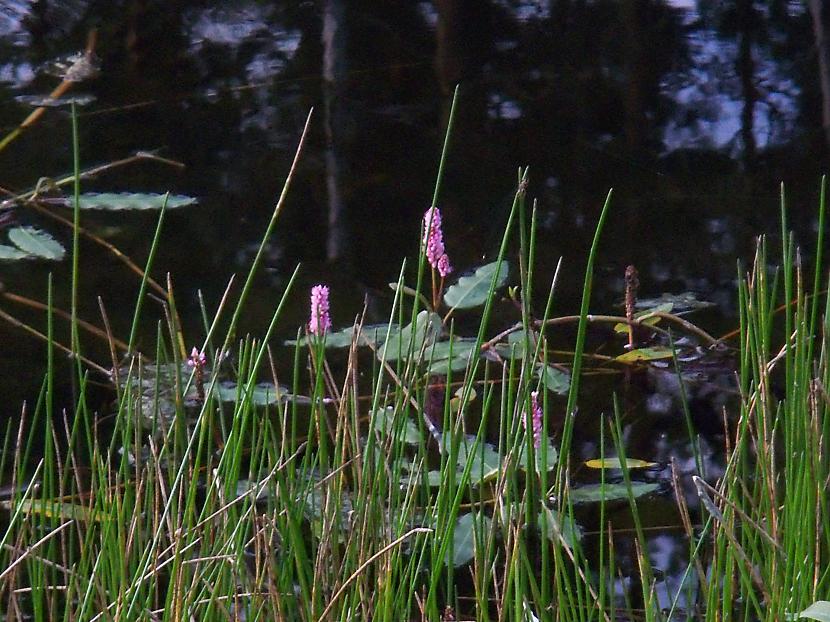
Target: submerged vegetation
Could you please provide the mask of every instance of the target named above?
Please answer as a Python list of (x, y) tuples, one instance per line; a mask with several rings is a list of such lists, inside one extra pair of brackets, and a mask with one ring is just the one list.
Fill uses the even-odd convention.
[[(563, 275), (536, 272), (537, 209), (526, 200), (527, 170), (521, 170), (499, 252), (483, 265), (454, 273), (450, 261), (452, 232), (443, 230), (438, 204), (450, 136), (448, 129), (432, 203), (412, 238), (417, 261), (405, 261), (391, 286), (394, 296), (387, 323), (368, 325), (360, 312), (351, 326), (333, 329), (329, 285), (311, 289), (308, 324), (298, 329), (280, 323), (287, 300), (310, 295), (294, 286), (298, 267), (274, 305), (271, 321), (258, 335), (238, 335), (239, 322), (290, 186), (293, 166), (240, 292), (232, 281), (215, 311), (203, 304), (203, 336), (184, 335), (170, 281), (165, 288), (149, 278), (166, 210), (190, 202), (174, 196), (106, 197), (82, 195), (76, 132), (74, 198), (72, 304), (70, 345), (56, 344), (52, 280), (45, 305), (48, 350), (43, 387), (34, 407), (6, 425), (0, 468), (3, 477), (0, 606), (8, 620), (522, 620), (780, 620), (802, 616), (826, 620), (830, 590), (827, 435), (830, 431), (827, 323), (830, 304), (821, 267), (825, 203), (822, 193), (815, 276), (809, 280), (794, 242), (785, 235), (778, 265), (763, 238), (750, 268), (739, 268), (740, 329), (729, 339), (716, 339), (688, 319), (694, 298), (637, 299), (637, 270), (627, 270), (624, 315), (591, 313), (595, 258), (607, 219), (614, 218), (610, 193), (602, 209), (585, 268), (581, 309), (574, 315), (556, 315), (556, 286)], [(576, 483), (580, 463), (572, 447), (587, 372), (627, 375), (658, 367), (685, 389), (693, 362), (727, 356), (735, 360), (736, 398), (723, 410), (723, 472), (705, 473), (695, 424), (685, 409), (692, 463), (659, 464), (647, 456), (630, 455), (619, 400), (609, 391), (595, 457), (583, 465), (597, 474), (592, 483)], [(80, 322), (77, 310), (79, 212), (102, 204), (154, 206), (162, 211), (146, 267), (122, 259), (141, 277), (129, 339)], [(663, 498), (688, 547), (680, 575), (662, 573), (650, 555), (650, 528), (641, 521), (641, 505), (650, 498)], [(42, 230), (17, 228), (0, 254), (59, 259), (64, 250)], [(60, 346), (74, 355), (77, 399), (73, 413), (55, 408), (56, 352)], [(135, 338), (149, 288), (165, 302), (154, 351), (138, 352)], [(109, 367), (82, 358), (80, 331), (106, 338), (114, 361)], [(104, 372), (114, 395), (111, 412), (93, 411), (85, 395)], [(617, 353), (588, 352), (585, 339), (596, 324), (615, 330)], [(551, 332), (562, 326), (577, 327), (572, 349), (562, 352), (551, 343)], [(64, 199), (44, 197), (37, 188), (14, 203), (44, 209)], [(509, 307), (515, 318), (495, 325), (494, 307)], [(535, 290), (545, 291), (543, 307), (535, 308)], [(278, 359), (293, 360), (288, 378)]]

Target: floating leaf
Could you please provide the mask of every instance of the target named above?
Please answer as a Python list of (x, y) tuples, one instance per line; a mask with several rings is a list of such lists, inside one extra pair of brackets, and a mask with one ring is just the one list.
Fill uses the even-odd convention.
[(622, 363), (633, 363), (641, 361), (648, 361), (672, 358), (672, 349), (661, 347), (654, 347), (652, 348), (644, 348), (632, 350), (616, 357), (615, 360)]
[[(253, 388), (250, 398), (250, 403), (256, 406), (266, 406), (278, 404), (276, 403), (287, 396), (286, 389), (278, 387), (271, 383), (259, 383)], [(218, 385), (217, 391), (221, 400), (227, 402), (236, 402), (240, 399), (244, 399), (246, 388), (245, 386), (238, 387), (236, 383), (230, 382), (223, 382)]]
[[(360, 328), (357, 339), (357, 345), (361, 346), (370, 345), (376, 345), (384, 341), (389, 330), (393, 335), (399, 331), (398, 324), (383, 324), (365, 325)], [(351, 346), (355, 330), (354, 325), (335, 332), (327, 333), (325, 339), (325, 347), (328, 349), (346, 348)], [(317, 337), (303, 337), (298, 340), (288, 340), (284, 341), (284, 345), (306, 345), (311, 341), (315, 340)]]
[(32, 256), (49, 260), (60, 261), (65, 255), (65, 250), (62, 245), (58, 242), (47, 232), (31, 227), (16, 227), (8, 230), (8, 237), (20, 250)]
[(77, 504), (65, 503), (49, 500), (23, 500), (17, 507), (13, 501), (0, 501), (0, 507), (10, 511), (16, 511), (18, 507), (23, 514), (33, 514), (42, 515), (48, 518), (58, 518), (68, 520), (79, 520), (87, 522), (93, 521), (100, 522), (111, 519), (111, 515)]
[[(623, 465), (621, 460), (618, 456), (612, 458), (596, 459), (592, 459), (585, 462), (586, 466), (593, 469), (622, 469)], [(650, 462), (638, 459), (628, 458), (626, 460), (625, 467), (630, 468), (648, 468), (659, 465), (655, 462)]]
[[(457, 389), (450, 401), (450, 409), (453, 411), (457, 411), (461, 404), (463, 397), (464, 397), (465, 387), (463, 386)], [(473, 402), (477, 397), (477, 393), (474, 388), (470, 387), (467, 399), (467, 403)]]
[(400, 431), (396, 431), (396, 410), (391, 407), (382, 408), (375, 411), (373, 419), (373, 429), (383, 434), (392, 434), (394, 430), (398, 439), (408, 444), (417, 445), (420, 443), (423, 437), (417, 426), (412, 419), (399, 411), (400, 416), (403, 420), (402, 426), (399, 426)]
[(663, 293), (660, 297), (647, 299), (642, 299), (638, 300), (635, 306), (638, 309), (650, 309), (659, 307), (665, 304), (671, 304), (672, 308), (675, 313), (686, 313), (700, 309), (710, 307), (715, 305), (715, 303), (699, 300), (694, 292), (683, 292), (678, 294)]
[(47, 95), (20, 95), (13, 98), (17, 101), (24, 104), (37, 107), (54, 107), (69, 106), (72, 104), (79, 106), (84, 106), (96, 101), (96, 96), (89, 94), (77, 94), (70, 96), (63, 96), (59, 98), (54, 98)]
[[(546, 454), (544, 457), (542, 447), (536, 448), (534, 453), (535, 469), (536, 473), (541, 473), (543, 469), (550, 471), (555, 467), (558, 459), (558, 454), (549, 437), (547, 438), (546, 449)], [(526, 442), (523, 442), (520, 451), (518, 463), (520, 467), (527, 469), (528, 463), (528, 456), (529, 452)], [(543, 457), (547, 461), (543, 464)]]
[[(495, 345), (496, 352), (503, 358), (510, 360), (518, 360), (524, 358), (525, 352), (526, 335), (525, 331), (518, 331), (508, 334), (507, 343), (499, 343)], [(536, 338), (535, 332), (530, 335), (530, 342), (532, 348)]]
[[(593, 484), (571, 489), (569, 493), (570, 500), (574, 503), (591, 503), (600, 502), (604, 499), (606, 502), (627, 499), (629, 494), (627, 486), (623, 483), (611, 484)], [(661, 486), (657, 483), (631, 482), (631, 493), (633, 498), (637, 498), (656, 491)]]
[(543, 386), (548, 390), (561, 395), (566, 394), (570, 387), (570, 376), (568, 373), (550, 365), (538, 364), (535, 371), (535, 377), (540, 378)]
[(473, 339), (452, 339), (454, 340), (438, 342), (428, 349), (424, 356), (424, 360), (431, 360), (431, 364), (428, 372), (432, 374), (446, 375), (450, 369), (453, 371), (459, 371), (464, 370), (469, 362), (473, 352), (476, 348), (477, 340)]
[[(165, 205), (165, 197), (167, 197), (166, 209), (174, 209), (196, 204), (198, 200), (193, 197), (183, 195), (156, 193), (82, 193), (79, 198), (79, 207), (83, 210), (159, 210)], [(69, 198), (61, 201), (63, 205), (71, 208), (74, 204), (73, 199)]]
[(821, 600), (813, 603), (809, 607), (798, 614), (798, 618), (807, 618), (820, 621), (818, 622), (830, 622), (830, 601), (825, 601)]
[[(465, 469), (469, 459), (472, 463), (470, 474), (470, 482), (474, 485), (480, 484), (496, 477), (501, 469), (502, 457), (490, 443), (475, 444), (475, 436), (462, 440), (459, 446), (457, 456), (457, 463), (460, 468)], [(448, 448), (451, 440), (450, 435), (445, 435), (445, 441)]]
[(582, 528), (568, 515), (563, 516), (562, 514), (543, 505), (540, 513), (538, 517), (538, 526), (542, 535), (556, 545), (561, 542), (560, 537), (572, 548), (583, 536)]
[(468, 513), (459, 517), (456, 523), (454, 531), (452, 560), (455, 567), (461, 566), (467, 563), (473, 559), (475, 555), (476, 545), (476, 526), (483, 533), (490, 530), (492, 522), (490, 518), (478, 513)]
[(472, 275), (460, 277), (458, 281), (447, 289), (444, 295), (444, 303), (451, 308), (464, 309), (473, 308), (484, 304), (487, 300), (494, 275), (498, 272), (495, 283), (496, 288), (503, 286), (507, 280), (509, 269), (509, 265), (506, 260), (501, 262), (493, 262), (477, 268)]
[(33, 256), (14, 247), (0, 244), (0, 260), (17, 260), (33, 258)]
[(418, 315), (414, 324), (410, 324), (398, 331), (391, 334), (388, 341), (382, 346), (378, 346), (378, 358), (383, 356), (386, 361), (395, 361), (399, 358), (406, 358), (411, 353), (418, 356), (425, 344), (428, 346), (437, 340), (441, 332), (441, 316), (423, 309)]

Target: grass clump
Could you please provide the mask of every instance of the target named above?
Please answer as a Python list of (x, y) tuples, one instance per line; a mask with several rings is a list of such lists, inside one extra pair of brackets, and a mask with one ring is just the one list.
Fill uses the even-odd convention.
[[(821, 238), (815, 278), (808, 289), (795, 245), (785, 236), (780, 269), (771, 273), (764, 239), (749, 272), (739, 274), (738, 401), (725, 420), (724, 473), (707, 481), (692, 421), (686, 417), (697, 472), (683, 472), (672, 463), (670, 480), (656, 482), (640, 473), (656, 464), (628, 454), (622, 412), (614, 394), (607, 395), (607, 416), (600, 428), (599, 455), (587, 463), (599, 476), (592, 486), (575, 486), (574, 433), (583, 416), (578, 409), (585, 371), (636, 370), (660, 362), (673, 368), (683, 389), (683, 358), (693, 348), (711, 354), (726, 347), (663, 301), (636, 312), (633, 290), (624, 316), (590, 314), (593, 267), (611, 205), (608, 194), (586, 265), (582, 302), (578, 315), (553, 315), (558, 269), (551, 279), (541, 315), (535, 308), (536, 209), (526, 204), (527, 170), (521, 170), (500, 249), (489, 263), (454, 278), (436, 206), (449, 143), (448, 131), (432, 205), (424, 219), (416, 270), (401, 266), (387, 323), (369, 326), (361, 313), (352, 326), (333, 331), (328, 322), (328, 289), (314, 288), (312, 322), (287, 343), (294, 355), (287, 385), (272, 346), (286, 302), (295, 295), (296, 270), (287, 283), (261, 336), (236, 334), (262, 255), (290, 187), (291, 171), (240, 293), (233, 301), (231, 285), (213, 315), (204, 310), (204, 339), (188, 356), (171, 286), (164, 289), (148, 277), (154, 252), (144, 270), (129, 341), (109, 344), (128, 353), (107, 372), (117, 395), (112, 414), (92, 412), (84, 398), (92, 378), (82, 359), (76, 295), (80, 271), (77, 234), (73, 243), (72, 341), (79, 395), (74, 413), (56, 413), (52, 282), (49, 286), (46, 376), (35, 408), (7, 426), (0, 469), (7, 478), (0, 555), (0, 607), (9, 620), (461, 620), (782, 620), (827, 597), (830, 544), (826, 494), (830, 471), (824, 446), (828, 430), (827, 297), (821, 305)], [(668, 579), (655, 569), (641, 512), (648, 495), (671, 496), (688, 554), (681, 573)], [(136, 332), (148, 286), (163, 292), (165, 309), (152, 355), (136, 352)], [(616, 356), (585, 351), (591, 324), (615, 326), (629, 346)], [(553, 348), (546, 330), (566, 324), (576, 325), (575, 347), (565, 355)], [(495, 307), (512, 307), (517, 317), (504, 328), (493, 328)], [(478, 320), (476, 334), (461, 336), (454, 320), (465, 313)], [(80, 169), (75, 138), (75, 233), (79, 232)], [(630, 528), (615, 527), (621, 502)], [(616, 549), (626, 537), (633, 552), (624, 559)], [(689, 507), (689, 489), (700, 501)]]

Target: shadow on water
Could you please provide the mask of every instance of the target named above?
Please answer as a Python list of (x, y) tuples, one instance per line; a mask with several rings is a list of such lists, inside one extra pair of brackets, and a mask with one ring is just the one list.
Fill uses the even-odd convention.
[[(188, 338), (200, 341), (197, 288), (213, 309), (231, 275), (246, 270), (285, 177), (308, 108), (317, 108), (312, 137), (274, 239), (241, 330), (260, 331), (296, 261), (304, 263), (299, 292), (324, 279), (332, 286), (335, 323), (350, 323), (367, 298), (369, 322), (382, 320), (402, 257), (416, 254), (420, 217), (429, 203), (451, 90), (461, 84), (461, 105), (441, 199), (449, 252), (462, 272), (497, 251), (519, 165), (530, 165), (529, 196), (538, 199), (540, 280), (548, 279), (561, 255), (566, 267), (556, 294), (556, 313), (574, 313), (581, 295), (581, 271), (605, 191), (615, 188), (612, 216), (600, 250), (592, 311), (619, 312), (625, 265), (639, 267), (643, 295), (690, 291), (717, 304), (697, 320), (715, 335), (735, 327), (736, 260), (751, 258), (754, 234), (778, 234), (778, 183), (788, 184), (791, 223), (810, 256), (819, 175), (826, 165), (821, 82), (808, 8), (793, 3), (658, 1), (601, 2), (437, 0), (431, 3), (197, 1), (33, 2), (10, 0), (0, 8), (0, 131), (9, 132), (31, 111), (21, 96), (46, 94), (55, 84), (42, 69), (53, 58), (82, 49), (87, 32), (97, 27), (101, 75), (81, 89), (95, 98), (80, 110), (82, 164), (105, 163), (148, 148), (186, 164), (183, 171), (148, 162), (111, 172), (84, 184), (87, 190), (172, 191), (199, 197), (199, 208), (170, 214), (156, 261), (156, 276), (172, 273)], [(601, 388), (591, 395), (620, 394), (630, 454), (667, 465), (673, 455), (690, 472), (694, 467), (673, 374), (657, 370), (627, 378), (586, 379)], [(57, 176), (71, 170), (70, 127), (66, 110), (54, 109), (0, 155), (0, 186), (11, 193), (32, 187), (41, 176)], [(117, 335), (127, 332), (138, 282), (99, 247), (83, 245), (81, 315), (96, 323), (100, 294)], [(18, 415), (21, 402), (37, 398), (46, 348), (15, 328), (0, 323), (0, 383), (5, 417)], [(728, 397), (716, 372), (702, 372), (690, 389), (693, 420), (702, 434), (709, 467), (716, 474), (720, 457), (721, 409)], [(84, 224), (142, 264), (155, 223), (154, 215), (89, 215)], [(5, 290), (43, 300), (50, 270), (58, 287), (57, 305), (68, 309), (69, 265), (2, 264), (0, 274)], [(652, 558), (672, 575), (676, 532), (654, 538)], [(581, 460), (597, 456), (597, 423), (577, 430)], [(286, 336), (305, 321), (305, 295), (296, 295), (285, 317)], [(611, 409), (607, 401), (592, 403), (590, 395), (579, 405), (588, 422)], [(42, 330), (44, 318), (4, 303), (3, 307)], [(154, 344), (156, 307), (142, 328), (141, 344)], [(90, 342), (85, 349), (96, 360), (108, 361), (105, 347)], [(651, 511), (656, 527), (666, 512), (660, 500)], [(24, 222), (37, 222), (37, 214), (19, 214)], [(104, 390), (95, 408), (107, 409)], [(61, 406), (72, 407), (69, 389)]]

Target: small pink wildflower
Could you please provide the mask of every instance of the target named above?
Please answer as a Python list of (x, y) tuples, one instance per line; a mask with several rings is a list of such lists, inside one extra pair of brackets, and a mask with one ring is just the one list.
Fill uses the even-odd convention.
[(314, 335), (321, 336), (328, 332), (331, 328), (331, 321), (329, 311), (329, 286), (317, 285), (311, 289), (311, 306), (309, 327), (309, 331)]
[(448, 255), (445, 252), (440, 258), (437, 263), (437, 268), (440, 275), (443, 278), (450, 274), (453, 270), (453, 269), (449, 261)]
[(200, 368), (204, 367), (207, 363), (207, 359), (205, 353), (199, 351), (197, 347), (194, 346), (191, 352), (190, 356), (187, 361), (187, 366), (194, 368)]
[(425, 247), (425, 253), (428, 261), (432, 268), (438, 268), (440, 259), (445, 255), (445, 249), (443, 239), (441, 215), (437, 207), (431, 207), (426, 212), (423, 218), (424, 232), (423, 242)]
[(543, 429), (543, 410), (538, 400), (538, 391), (531, 392), (531, 405), (532, 413), (529, 422), (527, 412), (524, 413), (523, 421), (526, 429), (531, 428), (534, 441), (534, 448), (540, 449)]

